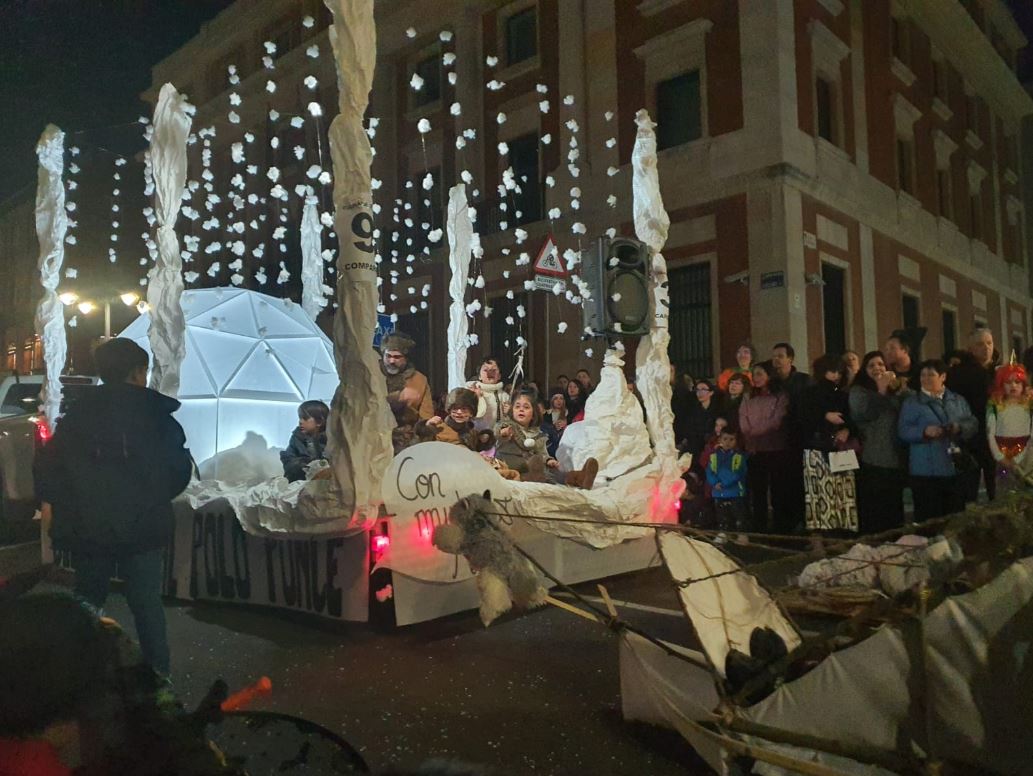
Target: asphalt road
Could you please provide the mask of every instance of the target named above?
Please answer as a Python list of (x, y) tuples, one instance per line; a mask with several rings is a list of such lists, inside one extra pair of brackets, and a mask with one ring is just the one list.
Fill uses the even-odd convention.
[[(268, 610), (206, 604), (170, 604), (167, 609), (175, 688), (188, 707), (197, 703), (217, 676), (239, 689), (265, 674), (271, 678), (274, 692), (251, 706), (306, 717), (347, 738), (377, 771), (389, 767), (412, 767), (431, 757), (451, 758), (487, 767), (493, 774), (706, 774), (711, 772), (676, 733), (624, 722), (621, 716), (616, 636), (603, 626), (552, 607), (504, 617), (485, 630), (474, 612), (400, 629), (380, 630), (368, 625), (339, 625), (288, 616)], [(605, 583), (623, 618), (664, 638), (686, 644), (691, 638), (688, 623), (681, 615), (666, 569), (656, 568), (611, 579)], [(13, 563), (31, 563), (31, 547), (0, 553), (0, 575), (10, 572)], [(109, 599), (107, 613), (125, 624), (132, 623), (123, 598), (116, 594)], [(598, 597), (595, 585), (580, 585), (577, 590)]]

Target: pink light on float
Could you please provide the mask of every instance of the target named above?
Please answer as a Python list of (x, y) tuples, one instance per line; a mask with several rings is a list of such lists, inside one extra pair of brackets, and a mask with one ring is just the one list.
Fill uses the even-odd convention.
[(387, 551), (390, 545), (390, 538), (385, 534), (377, 534), (372, 539), (372, 549), (375, 554), (380, 555)]
[(686, 485), (685, 481), (680, 478), (662, 493), (659, 486), (655, 487), (650, 500), (649, 513), (651, 522), (668, 523), (677, 522), (681, 503), (681, 496), (685, 489)]
[(419, 535), (423, 540), (428, 542), (432, 540), (433, 533), (433, 529), (432, 524), (426, 523), (421, 525), (419, 529)]

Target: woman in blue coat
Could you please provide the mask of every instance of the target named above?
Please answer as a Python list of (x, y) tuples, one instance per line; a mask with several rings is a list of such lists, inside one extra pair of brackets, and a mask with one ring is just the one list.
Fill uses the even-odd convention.
[(943, 361), (936, 359), (923, 362), (920, 368), (921, 391), (908, 397), (903, 404), (898, 423), (898, 435), (909, 447), (909, 465), (914, 503), (914, 521), (919, 522), (962, 511), (965, 504), (964, 487), (955, 460), (961, 453), (959, 442), (970, 438), (978, 431), (978, 423), (964, 398), (945, 388), (946, 366)]

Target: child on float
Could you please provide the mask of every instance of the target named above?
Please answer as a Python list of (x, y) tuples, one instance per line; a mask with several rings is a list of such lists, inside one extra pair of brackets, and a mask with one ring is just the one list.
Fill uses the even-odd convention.
[(306, 479), (305, 467), (316, 460), (326, 460), (325, 450), (327, 442), (326, 426), (330, 410), (324, 402), (319, 400), (309, 400), (300, 404), (298, 408), (299, 423), (297, 428), (293, 431), (286, 449), (280, 452), (280, 456), (285, 476), (289, 482)]
[(416, 425), (416, 433), (421, 442), (433, 440), (450, 444), (461, 445), (475, 451), (480, 449), (479, 437), (474, 420), (478, 407), (478, 395), (470, 389), (460, 387), (452, 390), (448, 395), (445, 402), (446, 418), (436, 415), (424, 421), (419, 421)]
[(534, 391), (519, 390), (513, 398), (507, 417), (496, 425), (497, 445), (495, 455), (510, 468), (520, 473), (521, 479), (528, 481), (551, 482), (591, 490), (598, 471), (598, 462), (593, 458), (589, 458), (581, 470), (561, 471), (559, 461), (547, 453), (547, 436), (541, 429), (541, 419)]
[(996, 372), (994, 382), (987, 408), (987, 433), (990, 450), (997, 463), (998, 493), (1017, 490), (1025, 487), (1025, 479), (1020, 473), (1026, 466), (1030, 436), (1033, 429), (1033, 398), (1030, 393), (1029, 381), (1025, 368), (1016, 362), (1013, 354), (1010, 364), (1000, 367)]

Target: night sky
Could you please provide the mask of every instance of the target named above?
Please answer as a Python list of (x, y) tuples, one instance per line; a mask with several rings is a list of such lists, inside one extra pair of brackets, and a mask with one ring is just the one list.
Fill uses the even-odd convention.
[[(95, 144), (120, 153), (130, 153), (142, 147), (140, 127), (132, 123), (147, 109), (137, 97), (150, 83), (150, 67), (195, 35), (201, 24), (230, 4), (232, 0), (0, 0), (0, 27), (4, 36), (0, 59), (0, 199), (35, 183), (35, 143), (46, 124), (52, 121), (70, 133), (83, 132), (76, 141)], [(1027, 36), (1033, 40), (1033, 0), (1008, 0)], [(1026, 49), (1021, 76), (1033, 79), (1033, 53)]]
[(201, 24), (231, 4), (231, 0), (0, 0), (0, 28), (3, 32), (0, 59), (0, 200), (27, 186), (35, 186), (35, 143), (47, 123), (55, 123), (68, 133), (83, 131), (80, 142), (98, 145), (120, 153), (130, 153), (144, 146), (139, 125), (112, 129), (105, 128), (130, 123), (150, 111), (137, 96), (150, 85), (150, 68), (196, 34)]

